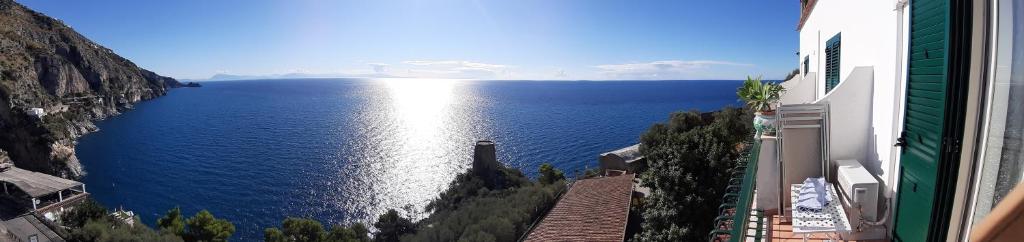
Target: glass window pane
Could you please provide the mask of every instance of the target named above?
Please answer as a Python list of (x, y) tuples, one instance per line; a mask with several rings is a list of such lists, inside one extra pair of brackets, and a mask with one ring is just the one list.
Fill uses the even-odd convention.
[(1000, 0), (997, 7), (995, 59), (993, 78), (990, 83), (990, 112), (987, 120), (988, 128), (984, 137), (986, 146), (982, 147), (983, 156), (977, 202), (974, 219), (976, 223), (983, 219), (999, 201), (1019, 183), (1024, 172), (1024, 100), (1024, 21), (1024, 6), (1017, 0)]

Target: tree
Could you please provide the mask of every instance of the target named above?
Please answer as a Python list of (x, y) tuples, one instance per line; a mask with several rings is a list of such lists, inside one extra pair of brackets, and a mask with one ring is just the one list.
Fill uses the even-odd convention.
[(357, 241), (356, 234), (352, 229), (342, 226), (334, 226), (327, 234), (324, 241), (337, 242), (344, 242)]
[(374, 227), (378, 230), (374, 237), (375, 241), (384, 242), (392, 242), (399, 241), (400, 237), (406, 234), (415, 233), (414, 225), (410, 219), (402, 217), (395, 209), (389, 209), (387, 212), (379, 216), (378, 220), (374, 223)]
[(540, 218), (555, 204), (558, 194), (566, 188), (564, 181), (558, 181), (549, 185), (542, 185), (538, 182), (514, 189), (499, 190), (488, 193), (480, 193), (461, 202), (454, 208), (434, 211), (429, 217), (419, 221), (416, 233), (411, 235), (402, 237), (402, 241), (418, 242), (443, 241), (515, 241), (525, 233), (530, 224)]
[(548, 163), (545, 163), (540, 166), (539, 171), (540, 177), (539, 175), (538, 181), (542, 184), (551, 184), (557, 181), (564, 180), (564, 173)]
[(704, 240), (706, 235), (711, 228), (708, 224), (717, 214), (717, 208), (729, 178), (728, 169), (735, 166), (735, 161), (741, 156), (738, 145), (753, 134), (748, 113), (740, 109), (728, 108), (714, 114), (702, 114), (694, 111), (673, 114), (667, 123), (653, 125), (641, 138), (641, 150), (648, 162), (649, 168), (641, 175), (644, 187), (651, 188), (651, 192), (644, 202), (642, 231), (633, 238), (639, 241), (695, 241)]
[(267, 228), (264, 232), (264, 240), (268, 242), (370, 242), (369, 232), (365, 225), (359, 223), (355, 223), (349, 227), (341, 225), (335, 226), (328, 233), (320, 222), (311, 219), (288, 217), (282, 223), (282, 228)]
[(235, 231), (235, 226), (226, 220), (215, 218), (208, 210), (202, 210), (192, 217), (188, 219), (186, 223), (188, 227), (185, 236), (186, 241), (198, 241), (219, 242), (226, 241)]
[(796, 68), (789, 72), (783, 80), (784, 81), (788, 81), (793, 77), (799, 74), (800, 70), (799, 68)]
[(465, 230), (463, 238), (470, 238), (466, 235), (485, 234), (492, 235), (495, 241), (516, 241), (517, 239), (515, 226), (508, 219), (497, 216), (491, 216), (491, 217), (469, 227)]
[(342, 225), (335, 226), (328, 232), (326, 238), (322, 241), (329, 242), (369, 242), (368, 231), (366, 227), (361, 223), (355, 223), (349, 227), (341, 226)]
[(356, 236), (356, 240), (366, 242), (370, 241), (369, 234), (369, 229), (362, 223), (355, 223), (350, 226), (350, 228)]
[(183, 236), (185, 233), (185, 224), (183, 219), (181, 215), (181, 211), (179, 207), (175, 207), (167, 212), (164, 216), (158, 219), (157, 223), (157, 227), (161, 233), (166, 233), (173, 234), (179, 236)]
[(317, 242), (322, 240), (325, 236), (325, 230), (321, 223), (315, 220), (289, 217), (284, 220), (283, 225), (283, 229), (284, 235), (292, 241), (299, 242)]
[(81, 228), (90, 220), (99, 220), (106, 219), (108, 215), (108, 210), (103, 206), (94, 200), (90, 198), (75, 206), (73, 209), (62, 216), (64, 225), (73, 228)]
[(276, 228), (268, 228), (264, 230), (264, 241), (267, 242), (287, 242), (288, 240), (280, 229)]
[(159, 233), (145, 226), (131, 226), (113, 221), (101, 219), (97, 220), (89, 220), (80, 228), (73, 229), (68, 240), (71, 241), (94, 242), (119, 241), (147, 241), (158, 242), (182, 242), (181, 238), (172, 234)]
[(488, 233), (481, 231), (476, 231), (476, 232), (464, 234), (457, 242), (497, 242), (498, 240), (492, 235)]

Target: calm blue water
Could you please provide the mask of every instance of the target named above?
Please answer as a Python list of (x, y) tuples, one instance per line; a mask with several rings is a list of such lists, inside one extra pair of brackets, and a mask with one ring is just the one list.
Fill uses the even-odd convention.
[(573, 82), (408, 80), (308, 79), (218, 82), (204, 83), (204, 87), (175, 89), (167, 96), (138, 104), (134, 110), (98, 123), (102, 131), (82, 137), (76, 150), (88, 174), (84, 179), (89, 192), (105, 205), (133, 210), (150, 225), (167, 210), (179, 205), (188, 216), (203, 208), (236, 224), (236, 241), (262, 240), (262, 229), (276, 225), (287, 216), (313, 217), (329, 224), (372, 221), (387, 208), (406, 208), (422, 218), (422, 207), (446, 187), (456, 174), (469, 167), (474, 140), (489, 139), (497, 142), (500, 161), (533, 174), (541, 163), (550, 162), (569, 173), (596, 165), (597, 154), (638, 142), (638, 136), (653, 123), (666, 120), (670, 112), (694, 109), (708, 111), (737, 103), (734, 93), (739, 81)]

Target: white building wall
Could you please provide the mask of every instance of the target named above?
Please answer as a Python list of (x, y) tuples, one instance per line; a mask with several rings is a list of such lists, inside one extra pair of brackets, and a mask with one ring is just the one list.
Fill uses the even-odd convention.
[(815, 93), (816, 74), (813, 72), (805, 76), (799, 75), (785, 82), (781, 85), (785, 88), (785, 92), (781, 95), (779, 102), (782, 104), (804, 104), (812, 102), (816, 100)]
[(829, 144), (830, 162), (837, 160), (857, 160), (863, 163), (870, 158), (871, 128), (872, 121), (868, 118), (873, 110), (871, 100), (864, 98), (863, 93), (870, 93), (873, 89), (873, 68), (869, 66), (862, 66), (853, 71), (850, 76), (836, 87), (824, 97), (814, 102), (818, 104), (829, 104), (829, 115), (830, 137)]
[[(861, 95), (871, 100), (871, 111), (869, 116), (862, 118), (870, 120), (868, 140), (864, 145), (865, 159), (861, 161), (873, 174), (886, 183), (886, 187), (893, 187), (888, 183), (892, 161), (894, 133), (899, 129), (894, 129), (894, 114), (898, 107), (897, 97), (894, 91), (901, 82), (896, 74), (897, 64), (905, 65), (905, 60), (898, 60), (898, 42), (906, 48), (906, 41), (899, 41), (898, 26), (900, 21), (905, 21), (906, 17), (900, 18), (895, 10), (896, 0), (863, 0), (859, 1), (839, 0), (819, 0), (800, 30), (800, 55), (798, 59), (801, 66), (805, 56), (809, 56), (809, 74), (816, 75), (815, 99), (825, 98), (825, 71), (823, 51), (828, 40), (837, 34), (841, 34), (840, 81), (846, 81), (856, 66), (870, 66), (873, 70), (873, 78), (856, 78), (865, 81), (873, 81), (872, 90)], [(832, 109), (832, 113), (843, 111)]]

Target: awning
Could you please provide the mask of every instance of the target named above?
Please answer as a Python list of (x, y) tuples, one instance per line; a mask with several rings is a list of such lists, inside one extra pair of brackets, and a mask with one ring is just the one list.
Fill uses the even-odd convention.
[(83, 183), (42, 173), (29, 171), (14, 167), (12, 167), (4, 171), (0, 172), (0, 181), (12, 184), (30, 196), (36, 198), (72, 188), (77, 187)]

